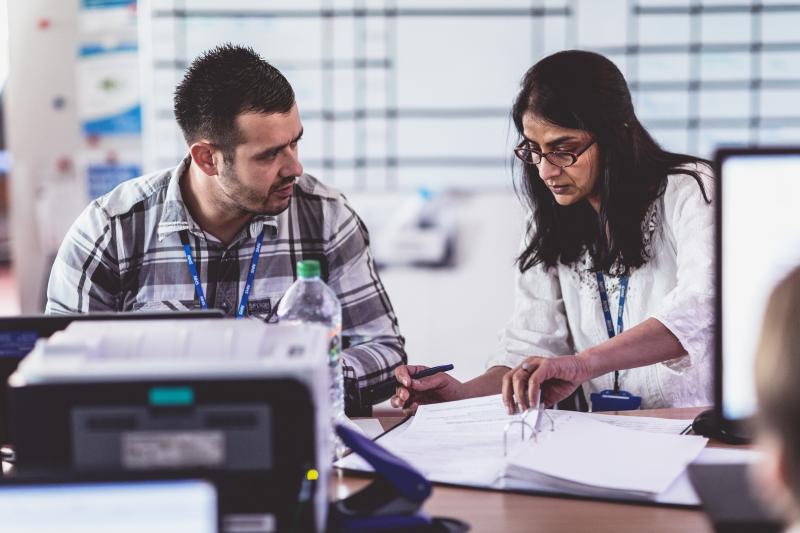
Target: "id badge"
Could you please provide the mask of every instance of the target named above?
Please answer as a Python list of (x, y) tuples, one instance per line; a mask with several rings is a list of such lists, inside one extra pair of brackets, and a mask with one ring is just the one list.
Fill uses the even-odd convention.
[(641, 397), (635, 396), (628, 392), (623, 390), (615, 391), (608, 389), (600, 392), (590, 394), (591, 408), (592, 412), (607, 411), (616, 411), (635, 410), (640, 408), (642, 399)]

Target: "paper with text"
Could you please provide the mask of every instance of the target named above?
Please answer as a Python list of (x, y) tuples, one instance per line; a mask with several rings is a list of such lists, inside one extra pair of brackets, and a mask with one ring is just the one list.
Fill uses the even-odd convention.
[(585, 416), (568, 415), (557, 419), (555, 430), (543, 432), (536, 441), (530, 441), (518, 447), (508, 460), (507, 473), (513, 477), (550, 479), (553, 483), (581, 492), (585, 489), (594, 493), (593, 487), (600, 488), (604, 491), (622, 491), (654, 496), (666, 490), (685, 468), (705, 447), (707, 439), (694, 436), (670, 435), (634, 430), (600, 422)]
[[(576, 493), (575, 486), (559, 486), (552, 479), (511, 479), (506, 476), (506, 459), (503, 454), (503, 435), (505, 427), (510, 421), (519, 420), (520, 415), (508, 415), (499, 395), (420, 406), (415, 416), (400, 427), (382, 436), (378, 441), (386, 449), (410, 463), (432, 481), (480, 487), (505, 488), (550, 492)], [(570, 420), (577, 420), (578, 433), (577, 442), (585, 456), (599, 459), (590, 448), (590, 444), (596, 441), (595, 425), (599, 426), (601, 433), (620, 431), (660, 438), (688, 439), (699, 452), (705, 444), (705, 439), (678, 435), (691, 421), (584, 413), (548, 410), (558, 427)], [(336, 463), (336, 467), (371, 472), (370, 466), (359, 457), (351, 455)], [(634, 498), (647, 498), (640, 485), (629, 488)], [(680, 461), (685, 465), (693, 459), (690, 452), (682, 449)], [(650, 458), (649, 470), (654, 456), (646, 449), (641, 453)], [(595, 495), (593, 491), (576, 491), (588, 495)], [(583, 420), (588, 421), (591, 428), (586, 430)], [(523, 444), (516, 444), (515, 452)], [(674, 435), (657, 435), (670, 432)], [(562, 454), (558, 449), (551, 453)]]

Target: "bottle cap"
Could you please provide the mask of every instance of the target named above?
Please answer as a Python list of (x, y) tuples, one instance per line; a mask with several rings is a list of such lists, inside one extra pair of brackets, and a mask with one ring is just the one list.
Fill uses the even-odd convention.
[(297, 262), (297, 267), (298, 277), (304, 279), (312, 278), (320, 276), (320, 264), (318, 260), (303, 260)]

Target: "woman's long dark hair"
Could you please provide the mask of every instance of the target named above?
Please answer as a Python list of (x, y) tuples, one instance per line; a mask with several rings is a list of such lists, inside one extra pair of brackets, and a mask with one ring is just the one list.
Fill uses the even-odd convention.
[(687, 174), (697, 181), (706, 202), (710, 202), (698, 172), (681, 166), (694, 163), (709, 164), (705, 159), (664, 151), (646, 131), (635, 115), (628, 86), (621, 72), (610, 60), (596, 53), (572, 50), (559, 52), (540, 60), (524, 76), (521, 89), (512, 108), (512, 119), (521, 138), (523, 130), (522, 119), (528, 113), (558, 126), (586, 131), (595, 139), (600, 155), (600, 168), (597, 186), (601, 202), (600, 217), (585, 200), (569, 206), (558, 205), (551, 192), (543, 182), (535, 165), (523, 164), (521, 194), (534, 216), (528, 226), (529, 241), (516, 261), (521, 273), (542, 262), (547, 267), (576, 262), (586, 249), (592, 250), (594, 268), (608, 272), (616, 262), (627, 272), (644, 264), (649, 259), (642, 227), (643, 218), (651, 204), (664, 192), (669, 174)]

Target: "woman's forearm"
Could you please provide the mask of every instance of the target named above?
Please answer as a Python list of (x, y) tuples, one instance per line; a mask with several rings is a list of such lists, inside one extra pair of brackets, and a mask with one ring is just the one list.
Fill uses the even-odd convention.
[(649, 365), (681, 357), (687, 354), (684, 348), (668, 328), (655, 318), (650, 318), (636, 326), (609, 340), (581, 352), (577, 355), (586, 361), (590, 369), (592, 378), (614, 371)]
[[(581, 352), (577, 355), (586, 361), (591, 373), (589, 379), (614, 371), (649, 365), (685, 356), (686, 351), (675, 336), (661, 322), (654, 318), (649, 318), (638, 325), (609, 340)], [(502, 390), (502, 378), (511, 368), (503, 366), (496, 366), (490, 368), (483, 374), (463, 384), (464, 397), (476, 397), (497, 394)]]

